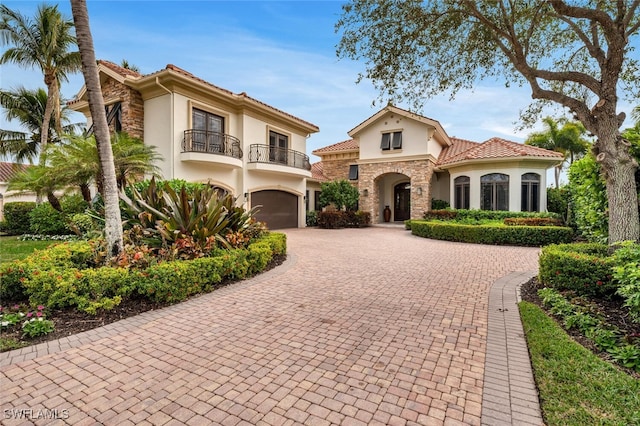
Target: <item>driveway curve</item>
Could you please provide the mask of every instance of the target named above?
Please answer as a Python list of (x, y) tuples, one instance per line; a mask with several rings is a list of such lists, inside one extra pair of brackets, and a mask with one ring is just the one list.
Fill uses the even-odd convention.
[(270, 272), (168, 308), (150, 312), (72, 337), (26, 349), (0, 354), (0, 405), (4, 424), (50, 424), (52, 416), (58, 419), (52, 424), (94, 425), (205, 425), (209, 424), (330, 425), (481, 424), (488, 327), (489, 290), (494, 282), (513, 273), (537, 270), (538, 248), (473, 245), (417, 238), (397, 226), (339, 230), (302, 229), (286, 230), (290, 260)]

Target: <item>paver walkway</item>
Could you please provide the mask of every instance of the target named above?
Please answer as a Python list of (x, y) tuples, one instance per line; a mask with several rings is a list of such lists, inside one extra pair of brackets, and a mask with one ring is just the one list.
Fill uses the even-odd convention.
[[(461, 244), (417, 238), (398, 228), (373, 227), (365, 229), (328, 230), (308, 229), (286, 230), (291, 258), (282, 266), (260, 276), (162, 310), (149, 312), (75, 337), (22, 350), (0, 354), (0, 406), (3, 424), (31, 424), (31, 420), (14, 420), (15, 415), (59, 417), (53, 424), (158, 425), (256, 424), (271, 425), (307, 424), (312, 425), (507, 424), (524, 411), (492, 405), (493, 411), (482, 413), (485, 385), (485, 362), (492, 361), (498, 369), (509, 355), (500, 349), (516, 334), (510, 333), (490, 344), (500, 358), (497, 362), (486, 355), (489, 323), (489, 289), (501, 277), (524, 277), (537, 267), (538, 249)], [(509, 406), (510, 389), (518, 391), (518, 379), (527, 384), (527, 375), (517, 375), (518, 363), (506, 363), (514, 383), (501, 388), (499, 378), (486, 376)], [(50, 420), (39, 419), (35, 424), (49, 424)]]

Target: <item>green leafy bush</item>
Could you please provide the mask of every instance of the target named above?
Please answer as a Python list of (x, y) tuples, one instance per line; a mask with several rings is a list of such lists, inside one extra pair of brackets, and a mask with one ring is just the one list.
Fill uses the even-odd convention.
[(547, 188), (547, 211), (558, 214), (562, 219), (565, 223), (570, 224), (569, 209), (570, 192), (568, 188), (566, 186), (558, 188)]
[(306, 226), (309, 227), (314, 227), (318, 225), (318, 212), (314, 210), (311, 210), (306, 212)]
[(347, 180), (346, 179), (331, 181), (321, 183), (321, 192), (319, 197), (320, 207), (324, 207), (333, 204), (337, 210), (351, 210), (355, 209), (358, 203), (359, 197), (358, 189)]
[(30, 232), (30, 213), (36, 206), (36, 202), (8, 202), (4, 204), (4, 220), (6, 223), (6, 232), (11, 235), (19, 235)]
[(432, 199), (431, 204), (431, 209), (434, 210), (441, 210), (449, 208), (450, 206), (449, 202), (448, 202), (444, 200)]
[(606, 192), (606, 185), (600, 173), (600, 167), (591, 153), (573, 163), (569, 169), (569, 187), (572, 211), (578, 231), (585, 238), (591, 242), (607, 243), (608, 237), (608, 202)]
[(559, 219), (546, 217), (531, 217), (529, 218), (505, 218), (503, 222), (505, 225), (512, 226), (563, 226), (563, 222)]
[(71, 232), (66, 223), (66, 214), (55, 209), (48, 203), (42, 203), (35, 207), (30, 213), (30, 232), (34, 234), (51, 235), (61, 235), (70, 234)]
[(617, 286), (613, 279), (613, 267), (616, 263), (608, 254), (606, 245), (597, 243), (580, 243), (576, 244), (569, 244), (551, 245), (542, 249), (539, 261), (539, 280), (546, 286), (559, 290), (571, 290), (580, 295), (595, 297), (609, 297), (615, 294)]
[(411, 220), (411, 234), (427, 238), (472, 243), (529, 246), (542, 246), (550, 244), (571, 241), (573, 232), (571, 228), (547, 226), (543, 227), (524, 226), (484, 225), (468, 225), (451, 222), (425, 221)]
[(617, 250), (613, 255), (616, 265), (613, 269), (613, 276), (619, 282), (618, 294), (624, 298), (625, 302), (625, 306), (629, 308), (629, 311), (634, 322), (640, 322), (640, 244), (625, 243), (622, 247)]

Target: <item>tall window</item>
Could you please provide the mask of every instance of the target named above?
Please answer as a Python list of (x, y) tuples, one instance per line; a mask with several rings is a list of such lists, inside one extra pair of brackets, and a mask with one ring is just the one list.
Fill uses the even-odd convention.
[(390, 133), (383, 133), (381, 141), (381, 147), (380, 145), (381, 150), (402, 149), (402, 132), (392, 132)]
[(288, 137), (289, 136), (278, 133), (274, 131), (269, 131), (270, 161), (278, 162), (280, 163), (287, 164)]
[(505, 174), (493, 173), (481, 177), (481, 209), (486, 210), (509, 210), (509, 176)]
[(527, 173), (522, 175), (521, 180), (521, 211), (527, 211), (538, 212), (540, 209), (539, 202), (540, 194), (539, 190), (540, 182), (540, 175), (533, 173)]
[(454, 180), (455, 194), (455, 203), (454, 207), (457, 209), (470, 209), (470, 178), (467, 176), (459, 176)]
[(223, 151), (224, 133), (224, 117), (219, 116), (193, 107), (192, 112), (193, 140), (192, 142), (194, 150), (199, 151), (218, 153)]

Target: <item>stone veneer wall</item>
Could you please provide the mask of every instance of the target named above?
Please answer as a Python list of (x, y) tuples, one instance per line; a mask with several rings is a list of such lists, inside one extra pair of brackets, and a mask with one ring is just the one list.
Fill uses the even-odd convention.
[[(426, 211), (430, 209), (431, 201), (431, 179), (433, 175), (434, 164), (428, 160), (415, 160), (411, 161), (401, 161), (395, 162), (359, 164), (359, 178), (358, 187), (361, 194), (367, 188), (369, 196), (365, 197), (361, 195), (359, 204), (361, 210), (370, 212), (373, 223), (380, 222), (380, 211), (378, 187), (379, 179), (386, 174), (393, 173), (403, 174), (409, 177), (411, 186), (411, 218), (420, 218)], [(422, 188), (422, 194), (418, 195), (418, 187)]]
[(324, 157), (322, 160), (323, 168), (323, 173), (329, 180), (333, 180), (348, 179), (349, 175), (349, 166), (357, 163), (357, 154), (346, 158), (342, 157), (338, 158), (328, 158)]
[[(115, 100), (121, 101), (121, 118), (122, 130), (128, 133), (130, 136), (143, 139), (144, 135), (144, 102), (139, 92), (113, 79), (108, 77), (104, 84), (102, 84), (102, 92), (106, 103), (110, 103)], [(113, 133), (114, 130), (110, 125), (110, 129)]]

